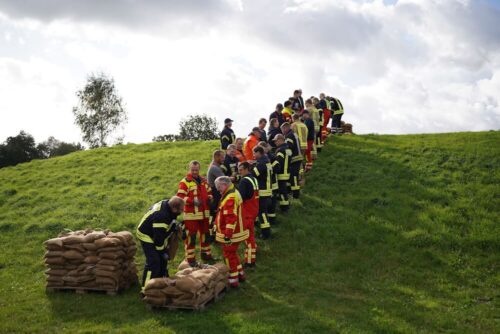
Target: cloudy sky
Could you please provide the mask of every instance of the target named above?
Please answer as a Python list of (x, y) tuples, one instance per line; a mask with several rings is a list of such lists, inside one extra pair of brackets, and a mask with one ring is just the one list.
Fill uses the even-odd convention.
[(208, 113), (221, 121), (228, 116), (236, 120), (234, 127), (238, 135), (244, 136), (260, 117), (268, 116), (277, 102), (282, 102), (297, 88), (302, 88), (306, 97), (324, 92), (340, 98), (346, 109), (345, 120), (353, 123), (356, 133), (388, 133), (392, 134), (500, 129), (500, 0), (394, 0), (390, 1), (306, 0), (120, 0), (28, 0), (22, 1), (0, 0), (0, 141), (22, 129), (34, 135), (38, 142), (52, 135), (64, 141), (79, 141), (81, 137), (70, 110), (76, 103), (75, 91), (83, 86), (88, 73), (102, 71), (112, 76), (129, 112), (129, 122), (124, 130), (125, 142), (148, 142), (156, 135), (176, 132), (179, 120), (189, 114)]

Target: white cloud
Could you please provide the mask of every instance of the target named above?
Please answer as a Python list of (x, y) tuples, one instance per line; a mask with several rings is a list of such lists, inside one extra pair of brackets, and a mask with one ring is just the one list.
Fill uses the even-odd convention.
[(190, 113), (209, 113), (221, 121), (226, 117), (234, 118), (236, 134), (245, 135), (261, 116), (265, 117), (296, 88), (302, 88), (308, 97), (323, 91), (339, 97), (346, 107), (345, 120), (353, 122), (355, 132), (404, 133), (499, 129), (500, 125), (500, 41), (499, 10), (484, 1), (428, 0), (401, 0), (386, 6), (383, 1), (337, 1), (315, 0), (276, 1), (250, 0), (245, 1), (173, 2), (150, 1), (134, 2), (128, 7), (118, 2), (99, 1), (94, 10), (91, 5), (81, 11), (81, 7), (52, 0), (41, 8), (36, 1), (24, 6), (22, 2), (0, 2), (0, 29), (4, 32), (0, 44), (0, 140), (25, 128), (40, 141), (51, 135), (63, 140), (76, 141), (80, 136), (73, 123), (71, 108), (76, 102), (75, 91), (84, 84), (86, 73), (102, 70), (112, 75), (129, 111), (129, 123), (125, 129), (126, 141), (144, 142), (156, 135), (175, 132), (180, 119)]

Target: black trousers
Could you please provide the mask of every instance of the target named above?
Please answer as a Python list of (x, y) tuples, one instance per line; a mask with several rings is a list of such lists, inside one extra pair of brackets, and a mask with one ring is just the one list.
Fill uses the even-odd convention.
[(275, 223), (276, 221), (276, 209), (278, 198), (277, 200), (278, 195), (278, 191), (277, 190), (273, 190), (273, 194), (269, 203), (268, 211), (268, 215), (269, 221), (271, 225)]
[(332, 124), (333, 126), (331, 127), (336, 128), (341, 128), (341, 119), (343, 114), (336, 114), (338, 115), (333, 115)]
[(213, 200), (210, 204), (210, 215), (215, 218), (216, 213), (218, 208), (219, 203), (221, 198), (221, 194), (219, 192), (215, 187), (211, 187), (213, 198)]
[(141, 241), (141, 244), (146, 260), (144, 268), (142, 284), (143, 288), (144, 289), (148, 281), (153, 278), (164, 277), (168, 277), (167, 261), (163, 258), (163, 251), (156, 250), (155, 245), (151, 243), (148, 243)]
[(290, 165), (290, 177), (291, 191), (293, 195), (293, 198), (297, 198), (296, 199), (300, 197), (300, 189), (299, 178), (301, 165), (302, 161), (295, 161), (297, 162), (292, 162)]
[(270, 226), (268, 214), (269, 207), (271, 204), (271, 196), (260, 196), (259, 199), (259, 219), (260, 227), (261, 229), (270, 228)]
[(279, 180), (278, 183), (279, 188), (278, 191), (280, 210), (283, 212), (287, 212), (289, 208), (290, 204), (288, 196), (288, 184), (287, 186), (288, 181), (286, 180)]

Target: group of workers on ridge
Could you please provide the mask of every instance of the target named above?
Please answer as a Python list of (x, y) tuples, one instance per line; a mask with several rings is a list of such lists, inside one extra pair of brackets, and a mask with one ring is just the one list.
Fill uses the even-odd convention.
[[(141, 220), (136, 233), (141, 243), (146, 259), (143, 277), (143, 289), (150, 278), (168, 277), (167, 265), (169, 258), (167, 250), (168, 238), (181, 227), (184, 241), (185, 258), (191, 266), (199, 266), (196, 257), (196, 247), (199, 242), (202, 261), (210, 264), (216, 261), (211, 252), (211, 243), (215, 241), (221, 245), (224, 259), (229, 269), (229, 285), (237, 288), (245, 279), (244, 268), (254, 268), (256, 263), (257, 245), (255, 235), (255, 226), (259, 227), (261, 240), (271, 239), (271, 227), (277, 223), (276, 216), (277, 206), (286, 215), (290, 206), (290, 198), (299, 199), (305, 172), (309, 171), (322, 148), (328, 134), (328, 125), (331, 119), (331, 134), (342, 134), (341, 119), (344, 112), (342, 104), (339, 99), (327, 96), (323, 92), (317, 97), (312, 96), (304, 101), (301, 90), (295, 90), (293, 96), (283, 103), (279, 103), (269, 117), (269, 125), (266, 133), (267, 119), (262, 118), (245, 139), (236, 137), (232, 127), (233, 120), (227, 118), (220, 136), (221, 148), (213, 152), (213, 159), (208, 169), (206, 179), (200, 175), (200, 164), (197, 160), (190, 161), (187, 175), (180, 181), (176, 195), (153, 205)], [(240, 260), (238, 250), (241, 243), (245, 244), (243, 266)]]

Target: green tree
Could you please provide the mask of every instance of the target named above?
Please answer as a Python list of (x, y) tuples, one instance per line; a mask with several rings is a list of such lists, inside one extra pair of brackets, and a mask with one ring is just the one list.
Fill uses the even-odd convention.
[(40, 157), (47, 158), (65, 155), (77, 151), (85, 149), (80, 143), (69, 143), (58, 140), (52, 136), (45, 141), (36, 145), (39, 152)]
[(110, 77), (103, 73), (89, 74), (85, 87), (76, 93), (79, 101), (77, 106), (73, 108), (73, 113), (75, 117), (75, 122), (81, 129), (83, 136), (83, 141), (89, 144), (91, 148), (103, 146), (107, 146), (108, 137), (120, 126), (125, 124), (127, 120), (127, 114), (123, 106), (122, 98), (118, 96), (115, 87), (113, 78)]
[(4, 144), (0, 145), (0, 168), (8, 166), (16, 165), (19, 163), (27, 162), (37, 158), (41, 158), (41, 157), (35, 143), (33, 136), (21, 130), (17, 136), (7, 138)]
[(191, 141), (196, 140), (212, 140), (218, 138), (218, 129), (217, 120), (204, 114), (202, 115), (191, 115), (186, 118), (180, 122), (180, 127), (179, 140)]
[(155, 142), (173, 142), (178, 141), (180, 140), (180, 136), (175, 134), (168, 134), (164, 135), (154, 136), (152, 140)]

